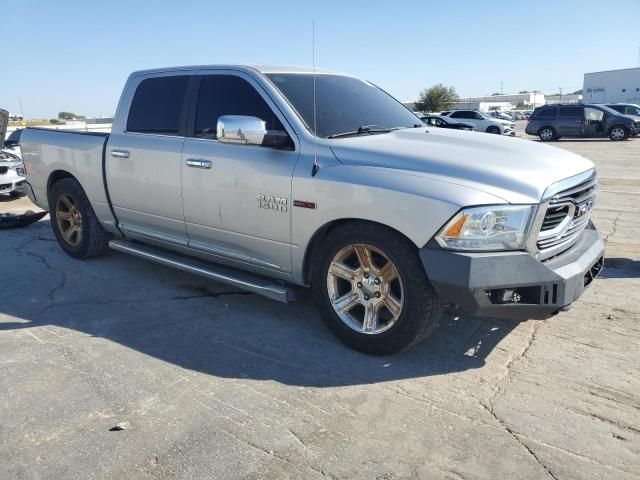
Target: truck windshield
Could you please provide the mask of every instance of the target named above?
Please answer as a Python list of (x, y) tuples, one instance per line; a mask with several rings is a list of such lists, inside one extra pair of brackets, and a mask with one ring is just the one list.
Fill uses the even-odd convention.
[[(387, 132), (391, 129), (410, 128), (421, 124), (414, 114), (399, 102), (382, 90), (370, 83), (348, 76), (325, 74), (316, 74), (316, 83), (317, 133), (314, 129), (313, 106), (313, 74), (288, 73), (286, 74), (267, 74), (267, 76), (280, 91), (296, 111), (312, 133), (324, 138), (336, 136), (336, 138), (347, 132), (367, 134)], [(376, 130), (364, 128), (375, 124)]]

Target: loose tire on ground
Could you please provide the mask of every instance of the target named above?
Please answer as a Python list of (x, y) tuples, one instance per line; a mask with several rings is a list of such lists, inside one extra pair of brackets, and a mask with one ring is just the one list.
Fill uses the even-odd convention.
[(108, 243), (110, 236), (101, 226), (85, 193), (78, 181), (73, 178), (64, 178), (54, 184), (49, 194), (49, 205), (52, 228), (58, 242), (63, 250), (72, 257), (83, 259), (94, 257), (104, 254), (108, 249)]
[[(311, 276), (312, 294), (323, 319), (330, 330), (342, 341), (353, 349), (369, 354), (384, 355), (395, 353), (410, 347), (425, 339), (434, 330), (445, 311), (446, 305), (436, 294), (425, 273), (415, 245), (398, 233), (383, 226), (362, 222), (355, 222), (340, 226), (329, 232), (314, 255)], [(377, 309), (375, 322), (369, 323), (367, 312)], [(350, 302), (354, 305), (347, 312), (341, 308), (348, 307)], [(363, 253), (367, 249), (369, 254)]]

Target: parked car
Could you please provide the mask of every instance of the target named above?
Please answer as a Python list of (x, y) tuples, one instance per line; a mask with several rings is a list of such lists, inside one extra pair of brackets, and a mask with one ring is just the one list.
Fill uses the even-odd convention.
[(73, 258), (95, 257), (110, 248), (245, 289), (284, 302), (292, 300), (291, 284), (310, 286), (318, 309), (330, 330), (351, 347), (371, 354), (389, 354), (411, 346), (429, 335), (452, 303), (473, 314), (517, 318), (544, 318), (575, 301), (602, 268), (604, 245), (590, 218), (597, 182), (593, 163), (573, 153), (537, 143), (491, 135), (475, 135), (450, 129), (417, 126), (415, 115), (383, 91), (353, 76), (285, 67), (203, 66), (147, 70), (131, 74), (125, 86), (110, 134), (26, 128), (21, 141), (28, 176), (27, 193), (36, 204), (50, 212), (52, 229), (61, 248)]
[[(620, 103), (616, 104), (606, 104), (606, 106), (616, 111), (633, 119), (636, 123), (640, 121), (640, 106), (633, 104), (629, 104)], [(640, 129), (636, 129), (635, 135), (640, 135)]]
[(443, 117), (438, 115), (425, 115), (423, 114), (418, 116), (424, 123), (430, 126), (442, 128), (447, 128), (459, 130), (472, 131), (477, 131), (476, 127), (472, 123), (459, 122), (455, 122), (447, 117)]
[(485, 112), (491, 117), (512, 122), (516, 120), (512, 113), (510, 112), (505, 112), (494, 110), (493, 111)]
[(494, 118), (489, 115), (476, 110), (455, 110), (441, 114), (455, 121), (462, 121), (466, 123), (470, 123), (474, 125), (478, 131), (511, 136), (515, 136), (515, 124), (511, 121)]
[(20, 159), (22, 159), (20, 144), (20, 139), (23, 129), (17, 129), (12, 132), (4, 141), (2, 148), (1, 149), (14, 155)]
[(563, 137), (607, 137), (615, 141), (625, 140), (631, 135), (635, 135), (640, 129), (640, 123), (603, 105), (585, 104), (562, 104), (560, 105), (549, 105), (536, 108), (529, 120), (525, 130), (527, 134), (538, 136), (543, 141), (557, 140)]
[(640, 117), (640, 106), (635, 104), (619, 103), (614, 104), (606, 104), (606, 106), (622, 114)]
[(6, 150), (0, 150), (0, 194), (8, 194), (15, 198), (21, 197), (25, 195), (24, 190), (25, 174), (23, 164), (19, 157), (18, 157)]
[(2, 143), (0, 146), (0, 194), (8, 194), (15, 198), (20, 197), (25, 195), (23, 188), (25, 178), (23, 164), (21, 160), (19, 142), (20, 131), (14, 132), (5, 140), (5, 138), (9, 116), (8, 112), (4, 110), (0, 110), (0, 140)]

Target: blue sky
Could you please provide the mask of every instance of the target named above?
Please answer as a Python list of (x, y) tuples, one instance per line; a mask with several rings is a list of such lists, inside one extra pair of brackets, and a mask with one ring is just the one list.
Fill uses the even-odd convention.
[(263, 63), (311, 66), (311, 20), (316, 20), (318, 66), (360, 75), (385, 89), (401, 100), (415, 99), (420, 90), (439, 82), (455, 86), (460, 96), (488, 94), (499, 91), (501, 81), (505, 93), (532, 88), (552, 93), (562, 86), (565, 92), (581, 88), (584, 72), (637, 66), (640, 43), (640, 0), (594, 1), (454, 1), (319, 1), (225, 1), (49, 0), (0, 0), (4, 59), (0, 68), (0, 107), (19, 113), (18, 97), (22, 98), (25, 117), (54, 117), (61, 109), (89, 116), (113, 114), (126, 76), (133, 70), (160, 66), (221, 63)]

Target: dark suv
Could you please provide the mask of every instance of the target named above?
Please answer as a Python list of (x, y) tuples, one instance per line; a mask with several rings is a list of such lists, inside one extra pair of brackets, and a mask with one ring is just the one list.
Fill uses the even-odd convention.
[(604, 105), (580, 104), (560, 104), (558, 105), (549, 105), (536, 108), (529, 119), (525, 130), (527, 134), (539, 136), (542, 141), (557, 140), (562, 137), (609, 137), (612, 141), (624, 140), (640, 131), (640, 123)]

